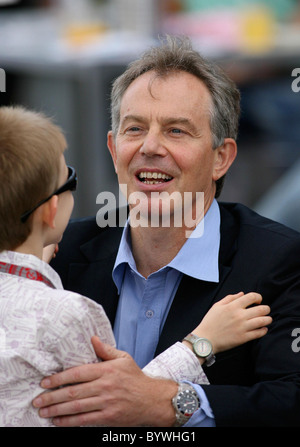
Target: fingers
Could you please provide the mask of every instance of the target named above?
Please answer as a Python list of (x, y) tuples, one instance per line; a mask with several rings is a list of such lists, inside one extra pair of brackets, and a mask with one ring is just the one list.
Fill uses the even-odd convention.
[(129, 354), (123, 351), (118, 350), (110, 345), (102, 342), (100, 340), (97, 336), (93, 336), (91, 340), (96, 354), (99, 358), (106, 361), (107, 360), (112, 360), (120, 358), (130, 358)]
[(65, 416), (74, 415), (79, 416), (85, 413), (96, 411), (101, 411), (101, 398), (95, 395), (94, 397), (82, 399), (78, 398), (77, 400), (73, 400), (53, 405), (39, 409), (39, 413), (40, 417), (47, 418), (51, 418), (59, 416)]
[(57, 243), (55, 246), (54, 255), (53, 253), (53, 258), (55, 258), (57, 253), (58, 253), (59, 249), (59, 245)]
[[(243, 309), (245, 309), (246, 313), (246, 318), (250, 320), (258, 317), (268, 315), (272, 309), (267, 305), (261, 305), (262, 300), (262, 296), (260, 294), (252, 292), (245, 294), (241, 293), (234, 295), (227, 295), (228, 300), (227, 304), (231, 302), (231, 303), (235, 301), (235, 305)], [(269, 325), (272, 320), (270, 316), (266, 320), (262, 320), (268, 322)], [(252, 305), (254, 307), (248, 307)], [(261, 328), (262, 326), (265, 324), (261, 324)]]
[(251, 292), (244, 295), (244, 296), (240, 298), (240, 303), (241, 307), (246, 308), (252, 305), (256, 304), (260, 304), (262, 301), (262, 295), (259, 294), (254, 292)]
[(250, 319), (247, 322), (247, 327), (248, 331), (250, 331), (261, 328), (269, 326), (272, 322), (272, 318), (270, 316), (267, 316), (263, 317), (258, 317)]
[[(241, 300), (241, 304), (244, 309), (245, 314), (247, 323), (248, 330), (252, 330), (256, 329), (263, 328), (271, 324), (272, 319), (269, 315), (271, 311), (270, 307), (267, 305), (261, 305), (262, 297), (260, 294), (254, 293), (247, 293)], [(254, 304), (258, 305), (251, 307), (248, 307)]]
[[(41, 385), (43, 389), (56, 388), (64, 385), (91, 381), (101, 377), (102, 366), (101, 363), (97, 363), (93, 364), (88, 364), (75, 367), (66, 370), (48, 377), (42, 380)], [(107, 344), (101, 342), (98, 337), (94, 336), (92, 339), (92, 343), (94, 347), (96, 353), (98, 357), (104, 360), (111, 360), (119, 358), (129, 358), (130, 356), (126, 352), (120, 351)]]
[(242, 318), (246, 325), (245, 327), (247, 331), (252, 331), (251, 339), (258, 338), (264, 335), (267, 331), (267, 327), (272, 323), (272, 319), (269, 315), (271, 311), (270, 306), (260, 304), (262, 301), (262, 295), (252, 292), (245, 294), (241, 291), (240, 293), (226, 296), (226, 297), (218, 303), (223, 304), (227, 304), (231, 306), (227, 309), (231, 309), (230, 312), (234, 309), (232, 307), (233, 305), (236, 311), (240, 309), (243, 313), (239, 313), (241, 319)]
[[(262, 295), (258, 293), (252, 292), (245, 294), (241, 291), (240, 293), (232, 295), (228, 295), (219, 302), (221, 304), (228, 304), (232, 303), (234, 305), (245, 309), (253, 305), (259, 305), (262, 301)], [(270, 309), (269, 307), (269, 311), (270, 313)]]
[[(33, 406), (37, 408), (45, 407), (51, 405), (60, 404), (63, 402), (77, 401), (80, 399), (86, 398), (92, 396), (97, 395), (96, 390), (93, 389), (93, 382), (89, 382), (85, 383), (81, 383), (77, 385), (74, 385), (67, 387), (60, 388), (49, 393), (43, 393), (38, 396), (33, 401)], [(63, 383), (63, 380), (58, 377), (51, 376), (53, 379), (50, 384), (47, 388), (53, 388), (52, 383)], [(60, 376), (61, 373), (54, 376)], [(48, 378), (43, 381), (49, 380)], [(99, 374), (95, 377), (99, 377)], [(54, 410), (55, 412), (56, 406)]]
[(243, 296), (244, 294), (244, 292), (240, 292), (236, 294), (231, 294), (224, 297), (219, 303), (222, 304), (227, 304)]
[(247, 332), (247, 340), (245, 341), (250, 341), (255, 340), (261, 338), (266, 335), (267, 331), (268, 333), (268, 328), (266, 327), (260, 327), (260, 328), (252, 330), (252, 331)]
[(88, 382), (96, 379), (101, 376), (101, 363), (97, 363), (93, 364), (88, 364), (75, 367), (66, 370), (43, 379), (41, 383), (41, 387), (47, 389), (52, 388), (56, 388), (64, 385), (71, 384), (75, 384), (84, 382)]
[(235, 302), (235, 304), (244, 308), (254, 304), (258, 304), (262, 302), (262, 297), (260, 294), (253, 292), (249, 292), (251, 293), (244, 294), (244, 292), (238, 292), (240, 293), (229, 295), (227, 295), (227, 296), (218, 302), (221, 304), (227, 304)]
[(44, 262), (48, 263), (55, 257), (58, 250), (58, 248), (57, 244), (51, 244), (43, 248), (43, 253), (42, 258)]
[[(100, 389), (96, 389), (98, 380), (108, 373), (106, 366), (111, 363), (101, 362), (102, 363), (88, 364), (74, 367), (53, 375), (42, 380), (41, 387), (48, 389), (60, 388), (48, 393), (44, 393), (40, 395), (33, 401), (33, 405), (38, 408), (54, 405), (52, 412), (57, 410), (56, 404), (74, 401), (72, 404), (77, 405), (79, 400), (96, 396)], [(127, 359), (131, 359), (130, 355), (122, 351), (120, 351), (109, 345), (101, 342), (98, 337), (94, 336), (92, 341), (96, 354), (104, 360)], [(62, 408), (69, 412), (70, 404)], [(79, 409), (75, 407), (75, 412), (84, 411), (84, 409)], [(73, 414), (72, 413), (58, 413), (61, 414)], [(58, 409), (61, 411), (61, 404)], [(67, 385), (73, 385), (68, 387)]]
[(245, 310), (247, 314), (247, 318), (250, 319), (255, 318), (260, 316), (264, 316), (270, 314), (271, 309), (270, 308), (268, 305), (260, 305), (258, 306), (247, 308)]

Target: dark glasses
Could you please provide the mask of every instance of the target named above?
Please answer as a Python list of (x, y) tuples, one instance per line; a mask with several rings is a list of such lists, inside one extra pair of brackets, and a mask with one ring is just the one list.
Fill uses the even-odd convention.
[(24, 223), (33, 212), (40, 206), (49, 200), (55, 195), (57, 195), (61, 194), (66, 191), (70, 190), (71, 191), (75, 191), (77, 186), (77, 177), (75, 169), (72, 167), (68, 166), (68, 178), (65, 184), (64, 184), (60, 187), (48, 197), (42, 200), (33, 208), (25, 212), (21, 217), (21, 222)]

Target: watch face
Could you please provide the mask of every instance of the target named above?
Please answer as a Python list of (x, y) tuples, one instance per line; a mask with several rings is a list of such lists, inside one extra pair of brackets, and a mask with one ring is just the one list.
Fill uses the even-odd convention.
[(204, 339), (198, 339), (194, 344), (194, 349), (196, 354), (201, 357), (206, 357), (210, 355), (212, 351), (212, 347), (210, 342), (208, 340)]
[(179, 411), (185, 416), (191, 416), (199, 407), (199, 401), (198, 397), (196, 393), (191, 391), (192, 390), (184, 390), (179, 393), (177, 399), (177, 406)]

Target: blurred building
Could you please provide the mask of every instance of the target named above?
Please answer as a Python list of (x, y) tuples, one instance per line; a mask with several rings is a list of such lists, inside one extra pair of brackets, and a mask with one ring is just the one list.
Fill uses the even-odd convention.
[[(69, 146), (66, 156), (68, 162), (77, 168), (79, 180), (74, 216), (94, 215), (99, 208), (96, 198), (100, 191), (111, 191), (118, 195), (117, 181), (106, 145), (106, 134), (110, 126), (109, 97), (112, 80), (122, 72), (127, 64), (165, 33), (190, 35), (195, 47), (207, 57), (215, 60), (236, 80), (242, 92), (242, 112), (239, 139), (239, 156), (227, 177), (222, 199), (228, 201), (240, 201), (250, 206), (259, 206), (260, 212), (272, 215), (270, 208), (280, 207), (280, 203), (271, 201), (272, 189), (296, 166), (300, 156), (300, 94), (292, 91), (292, 70), (300, 64), (300, 25), (298, 0), (265, 0), (257, 1), (235, 0), (110, 0), (27, 0), (11, 2), (0, 1), (0, 67), (6, 71), (6, 93), (0, 93), (0, 104), (20, 104), (50, 114), (65, 131)], [(277, 211), (276, 218), (281, 219)], [(298, 175), (293, 175), (294, 182)]]

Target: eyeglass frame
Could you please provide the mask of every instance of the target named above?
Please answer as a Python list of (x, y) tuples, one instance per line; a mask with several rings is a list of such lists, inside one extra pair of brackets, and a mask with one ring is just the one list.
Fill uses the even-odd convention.
[(75, 191), (77, 187), (77, 176), (76, 171), (73, 167), (69, 166), (67, 166), (69, 174), (68, 177), (67, 181), (49, 196), (46, 198), (38, 202), (38, 204), (31, 209), (22, 214), (20, 219), (22, 223), (25, 223), (26, 221), (33, 212), (39, 207), (45, 203), (53, 197), (53, 196), (62, 194), (63, 192), (70, 191)]

